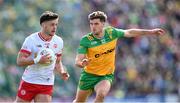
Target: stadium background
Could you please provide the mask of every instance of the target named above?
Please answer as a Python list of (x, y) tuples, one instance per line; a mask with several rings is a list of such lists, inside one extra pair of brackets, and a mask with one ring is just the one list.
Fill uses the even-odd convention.
[[(135, 39), (122, 39), (118, 41), (116, 69), (115, 78), (116, 78), (111, 91), (105, 101), (108, 102), (153, 102), (151, 101), (160, 102), (176, 102), (180, 101), (180, 51), (180, 8), (180, 0), (50, 0), (46, 1), (42, 0), (0, 0), (0, 102), (12, 102), (15, 98), (20, 79), (25, 68), (16, 66), (16, 56), (25, 38), (30, 34), (39, 30), (40, 29), (39, 20), (40, 14), (46, 10), (51, 10), (60, 14), (60, 24), (58, 28), (57, 34), (62, 37), (64, 41), (63, 62), (64, 65), (71, 75), (69, 82), (62, 81), (57, 75), (56, 78), (53, 99), (53, 101), (62, 102), (71, 102), (74, 98), (81, 69), (74, 67), (74, 60), (79, 42), (80, 38), (85, 34), (90, 31), (87, 16), (90, 12), (97, 10), (101, 10), (107, 13), (109, 24), (115, 27), (124, 29), (131, 28), (152, 28), (159, 27), (164, 28), (167, 32), (165, 36), (157, 37), (152, 36), (133, 38)], [(90, 102), (94, 95), (89, 100)]]

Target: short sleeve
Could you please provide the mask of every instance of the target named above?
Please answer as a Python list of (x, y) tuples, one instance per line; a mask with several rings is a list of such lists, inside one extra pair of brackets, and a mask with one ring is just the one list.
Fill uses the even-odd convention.
[(124, 37), (124, 30), (120, 29), (114, 28), (115, 33), (118, 38), (120, 38)]
[(81, 54), (86, 54), (87, 52), (87, 48), (88, 50), (86, 43), (87, 45), (87, 43), (83, 37), (80, 42), (80, 44), (78, 48), (78, 53)]
[(22, 46), (20, 51), (23, 52), (31, 53), (32, 51), (32, 40), (31, 42), (30, 38), (26, 38)]
[(62, 39), (61, 38), (60, 44), (59, 42), (60, 48), (59, 52), (61, 55), (63, 50), (64, 44), (64, 43)]
[(62, 38), (58, 37), (58, 44), (57, 42), (58, 46), (58, 50), (56, 55), (58, 56), (62, 56), (61, 55), (63, 51), (64, 43)]

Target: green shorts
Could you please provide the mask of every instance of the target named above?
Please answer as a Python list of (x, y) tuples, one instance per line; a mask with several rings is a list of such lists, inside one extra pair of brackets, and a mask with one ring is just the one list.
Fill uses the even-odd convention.
[(109, 80), (111, 84), (112, 84), (112, 83), (114, 79), (114, 74), (110, 74), (102, 76), (100, 76), (88, 73), (83, 70), (81, 74), (78, 86), (80, 90), (94, 90), (94, 86), (99, 82), (103, 80)]

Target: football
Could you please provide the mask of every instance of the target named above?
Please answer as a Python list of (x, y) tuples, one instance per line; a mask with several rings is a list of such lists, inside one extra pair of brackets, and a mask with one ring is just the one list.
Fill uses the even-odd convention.
[(55, 61), (56, 57), (55, 54), (52, 49), (48, 48), (45, 48), (41, 49), (38, 53), (38, 55), (44, 56), (42, 55), (50, 54), (51, 58), (50, 57), (51, 62), (44, 64), (39, 64), (42, 65), (46, 66), (51, 64)]

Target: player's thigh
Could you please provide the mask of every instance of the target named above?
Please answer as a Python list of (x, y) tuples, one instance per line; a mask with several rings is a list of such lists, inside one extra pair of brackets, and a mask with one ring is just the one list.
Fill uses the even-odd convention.
[(91, 95), (92, 91), (93, 90), (80, 90), (80, 88), (77, 92), (75, 101), (78, 102), (85, 102), (88, 96)]
[(15, 102), (16, 103), (30, 103), (31, 101), (24, 100), (22, 99), (17, 96)]
[(94, 89), (96, 93), (101, 93), (99, 94), (107, 95), (111, 87), (111, 84), (109, 80), (104, 80), (100, 81), (100, 82), (96, 84)]
[(52, 96), (51, 96), (47, 94), (37, 94), (34, 99), (34, 102), (44, 102), (48, 103), (52, 101)]

